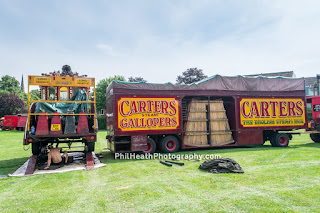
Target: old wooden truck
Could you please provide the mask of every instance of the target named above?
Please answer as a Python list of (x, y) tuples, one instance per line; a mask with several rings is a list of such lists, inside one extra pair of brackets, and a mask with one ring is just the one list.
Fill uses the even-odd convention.
[[(45, 152), (48, 145), (64, 143), (70, 148), (73, 143), (82, 143), (85, 151), (90, 152), (94, 151), (98, 127), (96, 118), (95, 99), (95, 79), (82, 76), (72, 72), (70, 66), (66, 65), (62, 67), (62, 72), (59, 71), (39, 76), (28, 76), (28, 115), (23, 144), (25, 145), (32, 144), (32, 153), (38, 156), (41, 152)], [(41, 100), (30, 100), (30, 86), (40, 86), (40, 92)], [(93, 97), (89, 100), (91, 88), (93, 92)]]
[(113, 152), (132, 152), (141, 151), (145, 153), (154, 153), (156, 148), (164, 152), (175, 152), (181, 149), (223, 147), (264, 144), (268, 139), (274, 147), (287, 147), (293, 134), (301, 134), (294, 130), (301, 129), (310, 130), (312, 140), (320, 139), (319, 133), (316, 129), (319, 118), (315, 119), (314, 123), (308, 125), (304, 79), (270, 78), (252, 78), (239, 76), (235, 77), (224, 77), (217, 75), (191, 85), (132, 83), (113, 81), (107, 89), (107, 131), (108, 148)]

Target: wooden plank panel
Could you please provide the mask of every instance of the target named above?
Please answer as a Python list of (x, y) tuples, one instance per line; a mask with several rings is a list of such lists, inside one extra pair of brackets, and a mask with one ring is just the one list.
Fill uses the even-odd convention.
[(94, 168), (94, 164), (93, 160), (92, 153), (87, 153), (86, 156), (86, 166), (87, 170), (95, 169)]
[(34, 155), (30, 157), (29, 160), (27, 168), (25, 172), (25, 175), (30, 175), (34, 173), (37, 160), (37, 156), (35, 155)]

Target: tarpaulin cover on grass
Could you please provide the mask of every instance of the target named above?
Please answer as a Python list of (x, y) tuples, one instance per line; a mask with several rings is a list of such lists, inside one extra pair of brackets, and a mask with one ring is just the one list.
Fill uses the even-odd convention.
[(208, 160), (199, 165), (199, 169), (206, 170), (209, 172), (214, 173), (244, 173), (244, 172), (240, 166), (235, 160), (228, 158), (220, 158), (222, 159), (218, 159)]

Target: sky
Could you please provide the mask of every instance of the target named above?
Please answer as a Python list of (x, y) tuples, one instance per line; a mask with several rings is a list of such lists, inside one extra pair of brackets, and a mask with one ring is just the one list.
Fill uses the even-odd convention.
[(320, 1), (314, 0), (297, 1), (275, 0), (192, 0), (119, 0), (115, 1), (61, 0), (44, 1), (40, 0), (21, 1), (13, 0), (0, 0), (0, 76), (8, 74), (21, 80), (21, 75), (38, 75), (61, 69), (62, 65), (69, 64), (73, 71), (93, 77), (98, 81), (104, 78), (116, 75), (142, 77), (149, 82), (160, 83), (175, 82), (177, 77), (189, 68), (196, 67), (203, 70), (206, 75), (212, 76), (216, 74), (230, 76), (271, 72), (294, 71), (297, 77), (310, 77), (319, 73), (320, 63)]

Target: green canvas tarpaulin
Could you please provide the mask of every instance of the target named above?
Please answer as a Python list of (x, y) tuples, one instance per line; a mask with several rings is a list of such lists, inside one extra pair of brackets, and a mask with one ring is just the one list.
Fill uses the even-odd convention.
[[(66, 103), (60, 102), (58, 103), (37, 103), (36, 106), (35, 113), (39, 113), (45, 111), (43, 112), (52, 113), (57, 112), (62, 114), (71, 113), (79, 114), (82, 111), (87, 113), (88, 111), (89, 103)], [(85, 91), (78, 89), (69, 101), (89, 101), (87, 94)], [(62, 116), (62, 120), (64, 121), (66, 116)], [(76, 115), (76, 123), (77, 121), (78, 115), (77, 117)]]

